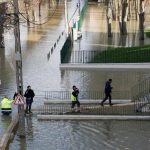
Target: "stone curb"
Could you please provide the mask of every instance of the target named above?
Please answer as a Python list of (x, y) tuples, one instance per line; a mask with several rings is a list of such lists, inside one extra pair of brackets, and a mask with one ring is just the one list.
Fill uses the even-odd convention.
[[(71, 100), (46, 100), (45, 99), (44, 104), (70, 104), (71, 102)], [(83, 104), (97, 104), (101, 102), (103, 100), (80, 100), (80, 103)], [(129, 103), (132, 101), (130, 100), (113, 100), (111, 101), (115, 104), (122, 104)], [(108, 104), (108, 101), (104, 102), (107, 104)]]
[(40, 120), (45, 120), (43, 121), (48, 120), (150, 120), (150, 116), (132, 116), (116, 115), (117, 116), (109, 115), (110, 116), (102, 115), (98, 115), (100, 116), (96, 115), (37, 115), (37, 119)]

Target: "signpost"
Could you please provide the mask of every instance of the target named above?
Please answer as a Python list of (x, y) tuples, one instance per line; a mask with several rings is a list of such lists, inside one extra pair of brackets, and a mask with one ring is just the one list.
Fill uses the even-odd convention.
[(15, 99), (13, 103), (16, 105), (24, 105), (25, 103), (23, 99), (23, 96), (19, 94), (15, 97)]
[[(18, 0), (13, 0), (14, 10), (14, 15), (16, 22), (16, 24), (14, 26), (15, 44), (15, 48), (16, 58), (16, 79), (17, 89), (17, 93), (21, 93), (19, 94), (23, 95), (23, 86), (22, 69), (22, 59), (21, 52), (20, 35), (20, 28), (19, 17)], [(24, 105), (18, 105), (19, 122), (19, 136), (21, 137), (25, 137), (25, 126), (24, 109)], [(17, 97), (18, 95), (16, 96), (17, 98), (17, 103), (20, 99), (21, 102), (22, 100), (21, 96)]]

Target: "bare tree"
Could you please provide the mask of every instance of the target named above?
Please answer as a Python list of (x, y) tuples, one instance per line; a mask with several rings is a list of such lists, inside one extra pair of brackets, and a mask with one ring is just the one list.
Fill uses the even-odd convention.
[(140, 36), (140, 40), (144, 40), (144, 27), (145, 13), (145, 9), (144, 5), (145, 1), (144, 0), (140, 0), (140, 4), (139, 17), (139, 26)]
[(122, 35), (127, 35), (127, 25), (128, 11), (128, 4), (129, 0), (118, 0), (118, 18), (119, 22), (120, 32)]
[(122, 33), (123, 35), (127, 35), (127, 25), (128, 11), (128, 5), (129, 7), (128, 3), (129, 5), (129, 0), (123, 0), (123, 4), (121, 5), (123, 5), (122, 12)]
[(3, 35), (4, 31), (4, 27), (5, 17), (4, 16), (6, 12), (6, 3), (1, 3), (0, 6), (0, 48), (4, 48), (4, 39)]
[(150, 3), (149, 0), (140, 0), (139, 6), (139, 10), (138, 15), (139, 13), (139, 26), (140, 36), (140, 40), (144, 40), (144, 29), (145, 15), (145, 8), (149, 6)]
[(24, 0), (25, 11), (26, 13), (27, 21), (27, 25), (30, 26), (30, 24), (29, 19), (30, 21), (29, 14), (30, 2), (29, 0)]
[(107, 19), (108, 33), (108, 37), (112, 37), (111, 29), (112, 19), (112, 0), (108, 0), (107, 8), (106, 12), (107, 10)]

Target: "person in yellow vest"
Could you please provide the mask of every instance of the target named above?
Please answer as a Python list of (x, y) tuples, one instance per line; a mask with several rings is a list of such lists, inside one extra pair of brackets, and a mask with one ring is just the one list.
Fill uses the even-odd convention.
[(7, 115), (9, 115), (12, 111), (12, 106), (13, 100), (11, 100), (6, 96), (2, 99), (1, 104), (1, 110), (2, 114)]
[(74, 85), (73, 87), (73, 91), (71, 96), (72, 106), (71, 107), (73, 111), (75, 106), (77, 103), (78, 111), (80, 111), (80, 103), (78, 97), (79, 93), (79, 89)]

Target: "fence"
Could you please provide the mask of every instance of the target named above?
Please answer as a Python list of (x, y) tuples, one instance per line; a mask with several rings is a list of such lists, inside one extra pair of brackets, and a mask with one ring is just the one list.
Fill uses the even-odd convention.
[[(71, 106), (71, 100), (70, 103), (46, 103), (42, 106), (39, 109), (39, 113), (42, 114), (46, 115), (51, 114), (57, 114), (61, 115), (66, 114), (77, 115), (75, 114), (86, 115), (144, 115), (142, 116), (150, 115), (150, 93), (149, 95), (150, 89), (150, 78), (148, 78), (136, 85), (132, 88), (131, 93), (128, 91), (121, 92), (119, 91), (113, 91), (112, 96), (113, 94), (113, 99), (120, 100), (126, 99), (127, 100), (131, 99), (133, 101), (130, 103), (119, 103), (119, 101), (114, 105), (109, 107), (108, 103), (105, 103), (104, 107), (100, 105), (100, 102), (92, 103), (81, 103), (80, 109), (80, 113), (77, 111), (72, 111)], [(45, 91), (45, 99), (52, 100), (66, 100), (70, 99), (71, 91)], [(101, 91), (80, 91), (79, 98), (81, 100), (102, 100), (105, 94)]]
[[(81, 111), (80, 114), (87, 115), (130, 115), (135, 113), (134, 110), (134, 106), (133, 104), (125, 105), (121, 105), (119, 106), (115, 105), (111, 107), (110, 108), (107, 104), (109, 103), (106, 103), (106, 106), (102, 107), (100, 104), (100, 101), (96, 103), (82, 103), (81, 101), (81, 108), (80, 106)], [(66, 104), (67, 103), (56, 103), (58, 104), (47, 103), (40, 108), (40, 114), (62, 114), (60, 115), (67, 114), (76, 114), (79, 112), (72, 112), (71, 105), (71, 100), (70, 103)], [(71, 91), (45, 91), (45, 99), (52, 100), (66, 100), (70, 99), (71, 93)], [(102, 91), (80, 91), (79, 98), (79, 100), (94, 100), (102, 100), (104, 97), (104, 92)], [(112, 96), (113, 94), (113, 99), (118, 100), (128, 100), (132, 97), (130, 97), (130, 92), (128, 91), (122, 91), (124, 92), (118, 91), (113, 91)]]
[(132, 94), (131, 98), (132, 100), (135, 104), (135, 111), (138, 112), (150, 112), (150, 78), (147, 78), (145, 79), (139, 83), (134, 86), (131, 91), (131, 96)]
[[(74, 115), (78, 114), (83, 115), (137, 115), (137, 114), (134, 110), (134, 104), (129, 104), (123, 105), (123, 104), (111, 106), (105, 105), (104, 107), (100, 106), (97, 102), (97, 104), (81, 104), (80, 109), (80, 111), (79, 112), (76, 108), (77, 111), (73, 111), (71, 108), (71, 104), (68, 105), (64, 104), (58, 105), (60, 104), (49, 104), (45, 105), (40, 108), (39, 114), (43, 115), (54, 114), (61, 115), (65, 114), (70, 115), (68, 114)], [(143, 113), (138, 113), (138, 115), (146, 115)]]
[[(66, 100), (70, 99), (71, 95), (71, 91), (45, 91), (45, 99), (60, 100)], [(80, 91), (79, 98), (81, 100), (85, 100), (83, 99), (90, 100), (100, 100), (101, 98), (101, 101), (104, 97), (104, 92), (102, 91)], [(131, 99), (131, 98), (130, 94), (131, 95), (129, 91), (113, 91), (112, 95), (113, 99), (119, 99), (117, 100), (127, 99), (127, 100)]]
[[(80, 114), (95, 115), (146, 115), (150, 115), (150, 77), (143, 80), (137, 84), (132, 87), (131, 92), (127, 91), (122, 91), (124, 92), (118, 91), (113, 91), (112, 96), (113, 94), (113, 99), (123, 100), (124, 99), (128, 100), (131, 99), (131, 103), (121, 104), (116, 104), (112, 106), (108, 106), (109, 105), (105, 104), (106, 106), (102, 107), (99, 103), (91, 103), (87, 104), (85, 103), (81, 103)], [(79, 112), (72, 112), (71, 107), (71, 101), (68, 106), (68, 104), (47, 104), (41, 107), (40, 112), (40, 114), (76, 114)], [(45, 99), (58, 100), (66, 100), (70, 99), (71, 93), (71, 91), (46, 91), (45, 94)], [(79, 98), (81, 100), (102, 100), (104, 97), (104, 93), (101, 91), (80, 91)]]

